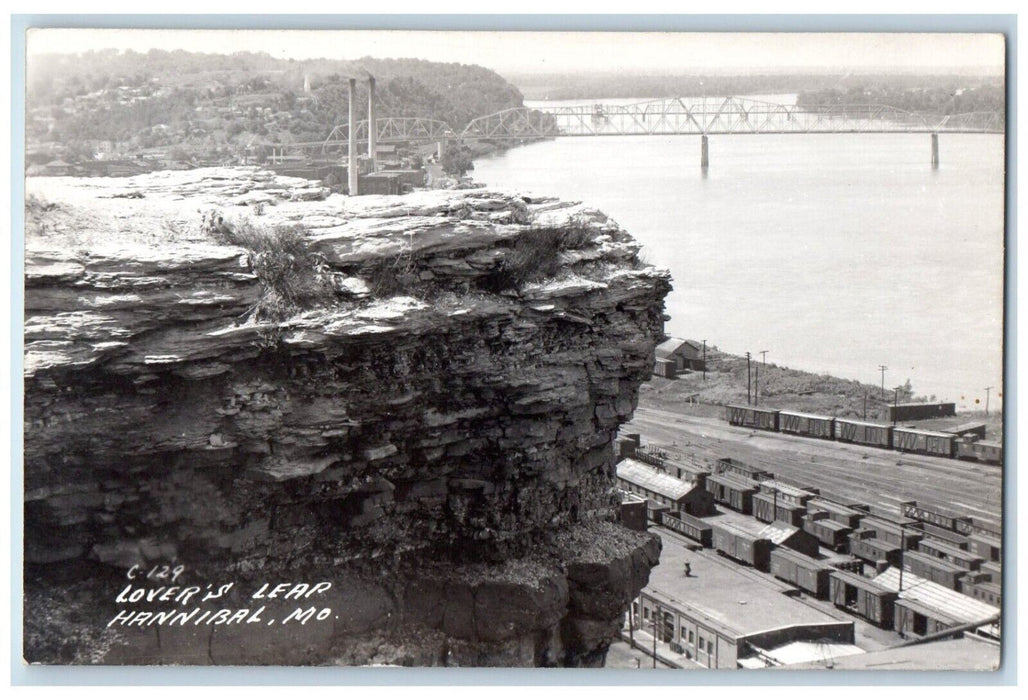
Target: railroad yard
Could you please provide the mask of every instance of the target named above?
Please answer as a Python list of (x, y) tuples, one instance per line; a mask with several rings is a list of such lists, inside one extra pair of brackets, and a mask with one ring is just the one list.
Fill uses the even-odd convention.
[(784, 481), (819, 488), (824, 495), (843, 501), (861, 502), (898, 514), (899, 503), (914, 500), (936, 503), (972, 516), (999, 521), (1001, 514), (1002, 492), (1002, 469), (996, 465), (896, 452), (890, 450), (796, 436), (729, 425), (723, 417), (693, 416), (640, 405), (633, 419), (623, 427), (622, 433), (640, 433), (645, 444), (668, 450), (677, 460), (709, 466), (721, 458), (730, 457), (771, 472)]
[[(664, 544), (660, 563), (630, 611), (622, 637), (635, 653), (652, 654), (661, 663), (677, 668), (764, 668), (808, 664), (832, 669), (837, 659), (897, 651), (908, 639), (961, 633), (960, 625), (967, 625), (987, 667), (997, 667), (999, 654), (1002, 552), (1002, 465), (956, 459), (958, 442), (953, 434), (926, 433), (906, 420), (894, 427), (773, 410), (728, 406), (720, 416), (686, 414), (642, 405), (619, 435), (617, 481), (622, 493), (622, 522), (658, 534)], [(944, 457), (910, 453), (892, 439), (894, 433), (935, 437)], [(861, 431), (854, 436), (875, 444), (850, 444), (850, 428)], [(931, 442), (910, 445), (915, 449), (934, 449)]]

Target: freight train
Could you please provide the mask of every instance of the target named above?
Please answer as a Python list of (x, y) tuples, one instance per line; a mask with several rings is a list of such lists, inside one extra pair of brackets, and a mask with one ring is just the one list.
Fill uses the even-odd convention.
[(982, 440), (975, 440), (952, 433), (899, 427), (883, 424), (766, 408), (732, 405), (726, 407), (726, 420), (733, 425), (790, 434), (921, 454), (976, 461), (999, 465), (1003, 464), (1003, 448), (1001, 443)]

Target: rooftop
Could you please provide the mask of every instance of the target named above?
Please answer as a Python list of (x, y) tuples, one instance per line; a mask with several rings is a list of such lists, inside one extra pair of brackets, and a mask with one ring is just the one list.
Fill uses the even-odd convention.
[(617, 464), (617, 477), (625, 480), (673, 500), (677, 500), (683, 497), (693, 489), (692, 484), (680, 480), (651, 466), (630, 458), (626, 458)]
[(707, 481), (724, 485), (743, 490), (758, 490), (758, 482), (738, 476), (729, 474), (716, 474), (708, 477)]
[[(837, 670), (871, 670), (880, 671), (903, 670), (928, 670), (949, 669), (971, 671), (984, 671), (997, 670), (1000, 665), (1000, 648), (998, 644), (970, 637), (964, 637), (922, 644), (841, 657), (833, 658), (831, 667)], [(819, 659), (792, 666), (776, 667), (785, 670), (826, 669), (826, 663)]]
[(983, 620), (1001, 613), (998, 608), (907, 572), (903, 573), (903, 590), (899, 590), (899, 571), (894, 567), (890, 567), (873, 579), (875, 583), (890, 590), (897, 591), (900, 599), (915, 601), (923, 605), (940, 611), (961, 623), (969, 623)]
[(761, 529), (758, 534), (762, 537), (769, 539), (776, 545), (781, 544), (801, 530), (801, 529), (781, 521), (774, 521)]
[(655, 349), (656, 358), (666, 358), (678, 351), (683, 350), (689, 350), (695, 352), (701, 351), (702, 347), (701, 344), (695, 341), (672, 337), (658, 345)]
[[(762, 575), (746, 567), (731, 562), (708, 550), (691, 551), (682, 539), (658, 528), (663, 542), (660, 563), (651, 573), (646, 591), (730, 636), (743, 637), (787, 626), (836, 624), (850, 620), (844, 614), (834, 617), (785, 595), (783, 591), (792, 590), (793, 586)], [(683, 575), (684, 564), (689, 561), (692, 574), (688, 578)]]

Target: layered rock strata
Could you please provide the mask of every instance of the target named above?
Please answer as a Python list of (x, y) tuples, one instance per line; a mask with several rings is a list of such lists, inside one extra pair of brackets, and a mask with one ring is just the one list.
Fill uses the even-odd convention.
[[(659, 542), (615, 525), (612, 438), (634, 409), (661, 336), (668, 274), (640, 262), (636, 243), (611, 220), (582, 205), (484, 190), (420, 192), (401, 197), (342, 197), (313, 184), (249, 167), (150, 174), (126, 179), (30, 178), (25, 268), (25, 463), (26, 659), (44, 662), (259, 664), (597, 665), (659, 553)], [(332, 614), (305, 624), (106, 624), (124, 612), (190, 610), (169, 600), (148, 605), (115, 600), (130, 573), (181, 565), (180, 585), (234, 584), (213, 606), (241, 610), (282, 603), (252, 597), (265, 582), (331, 582), (330, 589), (302, 602)], [(211, 222), (227, 228), (301, 226), (329, 295), (274, 322), (256, 313), (269, 283), (255, 268), (254, 250), (216, 243)], [(558, 236), (546, 274), (512, 273), (529, 240), (547, 241)]]

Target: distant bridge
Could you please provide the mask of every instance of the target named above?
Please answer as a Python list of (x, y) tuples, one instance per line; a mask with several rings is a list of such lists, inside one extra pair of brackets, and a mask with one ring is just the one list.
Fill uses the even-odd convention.
[(736, 97), (721, 98), (671, 98), (624, 105), (596, 104), (535, 108), (514, 108), (477, 118), (468, 124), (460, 136), (464, 139), (518, 139), (581, 136), (634, 135), (687, 135), (814, 133), (1001, 133), (1004, 131), (999, 112), (983, 112), (955, 115), (933, 115), (906, 111), (883, 105), (837, 105), (814, 108), (780, 104)]
[[(765, 134), (841, 134), (919, 133), (931, 135), (933, 167), (938, 167), (938, 134), (943, 133), (1004, 133), (1005, 125), (1000, 112), (977, 112), (954, 115), (940, 115), (912, 112), (885, 105), (835, 105), (819, 107), (803, 107), (737, 97), (668, 98), (623, 105), (596, 103), (536, 108), (523, 107), (508, 109), (473, 119), (459, 134), (443, 121), (413, 117), (389, 117), (375, 119), (378, 143), (437, 142), (441, 145), (448, 141), (503, 140), (536, 140), (565, 137), (643, 135), (701, 135), (701, 168), (708, 166), (708, 137), (712, 135)], [(350, 134), (349, 123), (335, 127), (325, 141), (269, 145), (273, 158), (292, 152), (314, 157), (340, 156), (347, 152)], [(355, 142), (367, 143), (369, 138), (368, 120), (356, 122)]]

